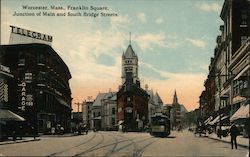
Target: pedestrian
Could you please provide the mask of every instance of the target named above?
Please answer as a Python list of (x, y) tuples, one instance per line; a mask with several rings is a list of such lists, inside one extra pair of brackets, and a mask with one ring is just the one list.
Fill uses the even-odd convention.
[(231, 141), (231, 146), (233, 150), (233, 146), (235, 143), (235, 147), (237, 150), (237, 137), (239, 133), (239, 131), (236, 125), (234, 124), (233, 123), (230, 129)]
[(19, 132), (20, 138), (22, 141), (23, 133), (23, 128), (21, 124), (19, 127)]
[(51, 127), (51, 134), (54, 135), (55, 133), (55, 127)]
[(36, 139), (36, 132), (34, 127), (32, 126), (31, 128), (34, 140)]
[(16, 131), (14, 129), (12, 132), (13, 141), (16, 141)]

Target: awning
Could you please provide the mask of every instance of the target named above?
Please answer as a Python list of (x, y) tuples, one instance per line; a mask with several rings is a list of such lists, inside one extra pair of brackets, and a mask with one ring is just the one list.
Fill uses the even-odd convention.
[(62, 99), (58, 97), (56, 97), (57, 101), (61, 104), (69, 108), (70, 108), (70, 106), (67, 102)]
[(101, 116), (99, 116), (97, 117), (92, 118), (95, 120), (101, 120)]
[(124, 122), (125, 121), (121, 120), (118, 122), (118, 125), (122, 125)]
[(14, 113), (9, 110), (4, 109), (0, 109), (0, 121), (24, 121), (26, 120), (22, 117)]
[(245, 105), (244, 105), (239, 108), (230, 118), (230, 121), (234, 121), (238, 119), (250, 118), (249, 117), (249, 104)]
[(230, 117), (228, 116), (223, 116), (221, 119), (222, 122), (224, 120)]
[(209, 118), (204, 121), (205, 126), (206, 125), (210, 123), (208, 122), (211, 122), (213, 118), (211, 115)]
[(218, 122), (219, 122), (220, 116), (217, 116), (215, 119), (208, 123), (209, 125), (213, 125)]

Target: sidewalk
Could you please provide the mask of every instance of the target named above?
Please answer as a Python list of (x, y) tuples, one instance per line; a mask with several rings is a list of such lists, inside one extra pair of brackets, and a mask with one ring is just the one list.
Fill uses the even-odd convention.
[(12, 144), (21, 143), (34, 141), (38, 141), (41, 139), (38, 137), (37, 136), (35, 140), (33, 137), (24, 137), (21, 139), (17, 138), (16, 141), (13, 141), (12, 138), (9, 138), (9, 139), (5, 141), (1, 141), (0, 144), (1, 145)]
[(55, 138), (62, 137), (66, 137), (79, 136), (78, 134), (74, 133), (64, 133), (66, 134), (58, 135), (59, 134), (51, 135), (44, 135), (42, 134), (37, 136), (35, 140), (33, 137), (23, 137), (22, 139), (18, 138), (17, 137), (16, 141), (13, 141), (11, 136), (10, 138), (9, 136), (9, 139), (5, 141), (0, 141), (0, 145), (12, 144), (21, 143), (27, 142), (38, 141), (42, 139), (44, 137), (54, 138), (55, 136)]
[[(227, 137), (223, 137), (222, 135), (221, 140), (218, 136), (217, 138), (217, 135), (214, 133), (210, 134), (207, 134), (207, 136), (208, 138), (220, 141), (227, 143), (231, 143), (231, 138), (229, 134)], [(244, 147), (245, 148), (249, 148), (249, 138), (245, 138), (241, 135), (237, 137), (237, 142), (238, 146)]]
[[(48, 135), (44, 135), (42, 134), (38, 136), (42, 137), (57, 137), (55, 138), (62, 137), (67, 137), (78, 136), (80, 135), (76, 133), (67, 133), (63, 134), (58, 134), (50, 135), (52, 134)], [(82, 135), (84, 134), (79, 134), (81, 135)]]

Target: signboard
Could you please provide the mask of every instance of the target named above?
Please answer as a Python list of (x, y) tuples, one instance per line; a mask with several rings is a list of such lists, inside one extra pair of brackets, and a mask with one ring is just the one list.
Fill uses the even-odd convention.
[(10, 37), (9, 44), (18, 44), (37, 43), (41, 43), (46, 44), (51, 46), (52, 40), (53, 42), (53, 37), (49, 35), (33, 31), (21, 28), (14, 26), (10, 26), (11, 28), (11, 33)]
[(27, 94), (26, 91), (27, 93), (26, 89), (27, 85), (26, 82), (22, 82), (22, 83), (18, 85), (21, 87), (20, 98), (20, 106), (18, 108), (23, 111), (25, 111), (27, 106), (31, 106), (29, 107), (33, 106), (33, 95), (31, 94)]
[(10, 68), (0, 64), (0, 71), (8, 73), (10, 73)]

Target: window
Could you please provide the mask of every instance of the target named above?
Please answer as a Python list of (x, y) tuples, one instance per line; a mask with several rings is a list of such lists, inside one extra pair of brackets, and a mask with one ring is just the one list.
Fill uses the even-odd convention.
[(240, 25), (241, 27), (245, 27), (247, 24), (247, 11), (246, 10), (242, 10), (241, 13), (241, 21)]
[(112, 118), (112, 125), (115, 125), (115, 118)]
[(46, 73), (45, 72), (39, 71), (38, 76), (37, 77), (38, 81), (45, 81), (46, 79)]
[(116, 111), (115, 112), (115, 108), (112, 108), (112, 115), (115, 115)]
[(25, 60), (26, 59), (23, 58), (19, 59), (18, 64), (20, 66), (24, 66), (25, 64)]
[(46, 63), (46, 59), (43, 53), (38, 53), (37, 58), (37, 63), (41, 63), (45, 64)]
[(241, 36), (241, 45), (243, 45), (247, 39), (247, 36)]

